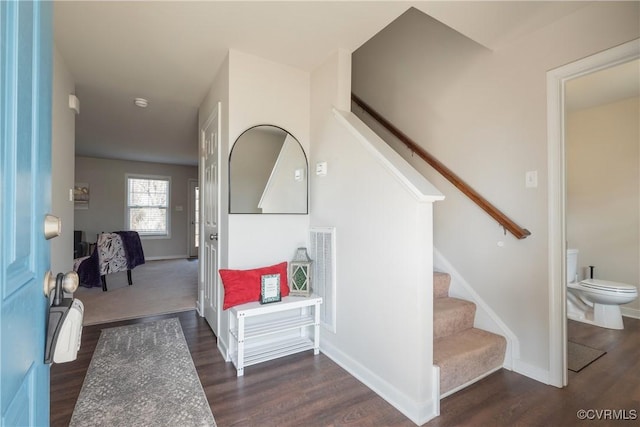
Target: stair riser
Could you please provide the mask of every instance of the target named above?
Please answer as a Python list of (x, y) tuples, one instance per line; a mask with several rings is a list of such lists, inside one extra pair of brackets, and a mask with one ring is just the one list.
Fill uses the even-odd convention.
[(444, 361), (439, 363), (440, 371), (440, 393), (443, 394), (488, 372), (499, 368), (503, 365), (506, 346), (506, 342), (502, 341), (487, 347), (451, 357)]
[(474, 303), (456, 298), (447, 297), (434, 300), (434, 339), (440, 338), (460, 332), (473, 327), (476, 309), (476, 307)]
[(450, 286), (450, 274), (445, 273), (434, 272), (433, 280), (434, 286), (434, 298), (439, 298), (448, 297), (449, 290)]
[(455, 314), (450, 312), (450, 316), (439, 316), (434, 319), (434, 339), (445, 337), (473, 327), (475, 313), (475, 309), (464, 309), (456, 310)]

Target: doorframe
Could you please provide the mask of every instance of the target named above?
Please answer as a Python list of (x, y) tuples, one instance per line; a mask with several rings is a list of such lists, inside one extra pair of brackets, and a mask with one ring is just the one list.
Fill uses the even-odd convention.
[(566, 179), (565, 136), (565, 85), (569, 81), (582, 76), (636, 59), (640, 57), (640, 39), (636, 39), (560, 67), (547, 72), (548, 152), (548, 213), (549, 227), (548, 231), (549, 299), (549, 384), (562, 388), (568, 384), (567, 361), (566, 275)]
[[(200, 228), (199, 227), (199, 221), (197, 225), (195, 222), (195, 207), (196, 201), (195, 192), (195, 188), (199, 188), (199, 180), (191, 178), (192, 179), (188, 179), (188, 222), (187, 253), (188, 257), (199, 257), (199, 252), (200, 242), (198, 242), (195, 256), (192, 252), (193, 246), (194, 248), (193, 242), (195, 241), (196, 227)], [(193, 220), (194, 224), (191, 224)]]
[[(202, 317), (204, 317), (204, 265), (203, 239), (204, 227), (202, 219), (198, 223), (200, 235), (199, 233), (198, 257), (199, 261), (198, 272), (198, 295), (196, 303), (196, 307), (198, 314)], [(199, 128), (198, 134), (198, 178), (199, 186), (201, 186), (204, 181), (204, 155), (205, 151), (204, 128)], [(200, 205), (201, 211), (203, 206), (202, 199), (202, 190), (199, 194), (200, 198)]]

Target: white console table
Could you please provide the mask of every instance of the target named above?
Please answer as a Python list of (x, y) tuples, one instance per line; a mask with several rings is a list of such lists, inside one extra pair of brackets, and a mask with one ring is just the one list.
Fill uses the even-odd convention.
[[(313, 349), (315, 355), (319, 354), (320, 327), (320, 305), (323, 299), (315, 294), (308, 297), (286, 296), (280, 302), (264, 304), (253, 302), (236, 306), (229, 309), (230, 339), (230, 351), (231, 359), (237, 371), (237, 376), (242, 376), (244, 372), (244, 367), (307, 350)], [(313, 327), (313, 337), (309, 337), (309, 329)], [(293, 333), (283, 337), (283, 333), (288, 331)], [(273, 315), (276, 313), (284, 313), (281, 315)]]

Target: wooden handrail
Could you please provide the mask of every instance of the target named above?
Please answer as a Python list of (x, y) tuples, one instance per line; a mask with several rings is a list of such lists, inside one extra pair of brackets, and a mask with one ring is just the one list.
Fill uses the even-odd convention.
[(382, 125), (410, 149), (431, 166), (493, 218), (503, 227), (511, 233), (518, 239), (523, 239), (530, 235), (530, 231), (519, 226), (502, 212), (478, 193), (459, 177), (438, 160), (422, 148), (410, 138), (372, 108), (356, 95), (352, 93), (352, 100), (369, 115)]

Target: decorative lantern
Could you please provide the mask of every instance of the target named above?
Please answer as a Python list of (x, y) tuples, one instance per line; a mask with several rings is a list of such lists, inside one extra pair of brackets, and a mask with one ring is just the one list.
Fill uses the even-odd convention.
[(308, 256), (306, 248), (302, 247), (297, 249), (296, 253), (290, 264), (290, 295), (295, 296), (303, 296), (307, 297), (311, 295), (311, 278), (312, 272), (311, 268), (312, 264), (312, 260)]

